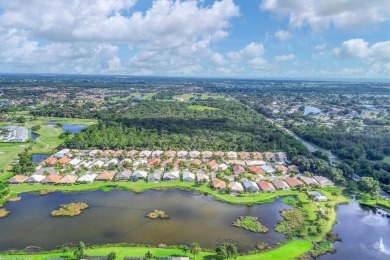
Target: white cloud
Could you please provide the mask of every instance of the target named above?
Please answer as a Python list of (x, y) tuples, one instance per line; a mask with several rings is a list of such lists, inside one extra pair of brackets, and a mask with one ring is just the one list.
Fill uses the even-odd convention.
[(339, 57), (344, 58), (360, 58), (373, 61), (377, 61), (390, 62), (390, 41), (382, 42), (378, 42), (370, 46), (368, 42), (367, 42), (362, 39), (351, 39), (343, 42), (341, 48), (336, 48), (332, 51)]
[(275, 59), (276, 62), (282, 62), (294, 60), (295, 56), (293, 54), (290, 54), (286, 55), (276, 56)]
[(227, 63), (226, 58), (225, 60), (224, 56), (219, 53), (213, 53), (210, 58), (211, 62), (217, 65), (223, 65)]
[[(213, 55), (214, 60), (222, 65), (223, 57), (216, 56), (210, 48), (210, 44), (227, 37), (230, 19), (239, 15), (239, 7), (234, 4), (233, 0), (226, 0), (216, 1), (210, 5), (205, 5), (196, 1), (185, 1), (163, 0), (154, 1), (146, 12), (133, 11), (136, 0), (58, 0), (54, 1), (36, 0), (27, 2), (23, 0), (0, 0), (0, 39), (2, 43), (0, 47), (0, 67), (16, 67), (20, 64), (39, 64), (43, 72), (47, 69), (42, 63), (51, 64), (49, 69), (61, 72), (72, 72), (72, 66), (80, 70), (84, 67), (86, 72), (121, 72), (146, 74), (157, 73), (164, 74), (177, 71), (184, 74), (202, 71), (200, 60), (208, 58)], [(118, 55), (118, 49), (116, 45), (121, 43), (127, 44), (134, 54), (129, 60), (121, 60)]]
[(321, 44), (319, 44), (314, 46), (314, 50), (319, 51), (320, 51), (324, 50), (327, 46), (327, 44), (325, 43)]
[(390, 3), (389, 0), (326, 0), (322, 1), (316, 0), (263, 0), (260, 6), (261, 9), (275, 13), (275, 14), (289, 17), (289, 23), (291, 27), (299, 28), (306, 24), (310, 26), (314, 30), (319, 30), (327, 27), (331, 24), (338, 28), (343, 28), (348, 29), (361, 27), (371, 23), (383, 22), (389, 20), (390, 16), (388, 15)]
[(244, 47), (242, 50), (234, 52), (229, 52), (227, 55), (229, 59), (235, 60), (252, 59), (260, 56), (263, 55), (265, 50), (263, 45), (260, 43), (251, 42), (251, 43)]
[(278, 30), (280, 31), (275, 32), (275, 37), (281, 41), (285, 41), (289, 39), (291, 36), (290, 32), (282, 30)]

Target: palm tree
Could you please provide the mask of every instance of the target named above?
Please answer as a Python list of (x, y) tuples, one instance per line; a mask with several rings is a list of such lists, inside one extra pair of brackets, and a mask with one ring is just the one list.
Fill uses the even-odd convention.
[(189, 251), (189, 249), (187, 245), (183, 245), (182, 244), (181, 249), (183, 253), (183, 254), (187, 255), (187, 254)]
[(192, 243), (190, 250), (191, 253), (193, 254), (195, 259), (196, 259), (196, 255), (198, 255), (198, 254), (201, 250), (200, 245), (198, 243), (194, 242), (195, 243)]
[(153, 254), (148, 250), (144, 257), (145, 260), (150, 260), (154, 258)]

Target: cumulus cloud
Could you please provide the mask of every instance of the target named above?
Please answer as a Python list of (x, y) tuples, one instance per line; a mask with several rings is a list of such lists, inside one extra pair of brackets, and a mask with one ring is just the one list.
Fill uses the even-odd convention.
[(230, 59), (235, 60), (252, 59), (257, 57), (263, 55), (265, 50), (263, 44), (259, 43), (252, 42), (246, 46), (242, 49), (238, 51), (233, 52), (229, 52), (227, 55)]
[(261, 10), (269, 11), (278, 15), (289, 17), (289, 25), (294, 28), (299, 28), (304, 25), (308, 25), (314, 30), (319, 30), (327, 27), (331, 24), (338, 28), (342, 28), (346, 29), (357, 28), (373, 23), (388, 21), (390, 17), (388, 14), (390, 4), (389, 0), (332, 0), (321, 1), (315, 0), (263, 0), (260, 6)]
[(295, 57), (294, 54), (287, 54), (289, 55), (284, 55), (276, 56), (275, 59), (276, 62), (282, 62), (294, 60)]
[(280, 31), (275, 32), (275, 37), (281, 41), (285, 41), (289, 39), (291, 36), (290, 32), (282, 30), (278, 30)]
[[(149, 74), (154, 71), (166, 72), (172, 72), (179, 71), (185, 74), (202, 70), (201, 65), (195, 64), (201, 58), (207, 58), (214, 53), (210, 48), (210, 44), (225, 38), (229, 35), (229, 20), (239, 15), (239, 7), (231, 0), (216, 1), (209, 5), (194, 1), (179, 1), (169, 0), (153, 1), (147, 11), (143, 12), (133, 10), (136, 0), (86, 0), (78, 1), (60, 0), (54, 1), (38, 0), (34, 1), (14, 0), (0, 0), (0, 40), (4, 39), (0, 48), (3, 60), (0, 62), (17, 66), (16, 62), (24, 64), (47, 62), (57, 66), (63, 73), (61, 64), (83, 68), (82, 61), (89, 74), (91, 70), (103, 72), (121, 72)], [(136, 54), (128, 60), (121, 60), (117, 53), (119, 44), (127, 44)], [(213, 60), (222, 64), (224, 58), (214, 55)], [(90, 58), (84, 57), (89, 55), (98, 60), (95, 67)]]
[(351, 39), (343, 42), (341, 48), (336, 48), (332, 51), (339, 57), (344, 58), (360, 58), (369, 60), (373, 61), (377, 61), (390, 62), (390, 41), (382, 42), (378, 42), (370, 46), (368, 42), (367, 42), (362, 39)]
[(327, 44), (325, 43), (321, 44), (319, 44), (314, 46), (314, 50), (319, 51), (320, 51), (324, 50), (327, 46)]

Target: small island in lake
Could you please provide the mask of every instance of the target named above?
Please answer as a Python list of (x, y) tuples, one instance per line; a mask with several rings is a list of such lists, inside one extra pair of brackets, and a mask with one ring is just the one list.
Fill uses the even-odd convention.
[(259, 222), (257, 217), (245, 216), (246, 217), (241, 217), (234, 222), (233, 225), (234, 226), (243, 228), (250, 231), (260, 233), (266, 233), (270, 230), (264, 226)]
[(0, 208), (0, 218), (3, 218), (9, 215), (11, 213), (9, 211), (3, 208)]
[(77, 202), (79, 203), (75, 203), (65, 204), (61, 205), (59, 209), (57, 210), (52, 211), (51, 214), (53, 216), (66, 216), (71, 217), (79, 215), (83, 212), (81, 211), (90, 207), (85, 203), (81, 202)]
[(169, 219), (169, 217), (167, 213), (163, 211), (159, 210), (153, 210), (155, 211), (151, 212), (145, 216), (151, 219)]

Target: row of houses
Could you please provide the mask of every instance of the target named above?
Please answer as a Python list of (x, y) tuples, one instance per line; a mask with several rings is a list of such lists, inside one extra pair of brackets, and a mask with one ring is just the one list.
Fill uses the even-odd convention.
[(200, 171), (195, 173), (185, 170), (181, 175), (179, 170), (174, 170), (165, 172), (161, 171), (157, 171), (150, 173), (144, 170), (137, 170), (133, 172), (129, 170), (119, 171), (121, 172), (111, 171), (104, 171), (99, 173), (89, 172), (83, 174), (79, 176), (74, 173), (71, 173), (63, 175), (56, 173), (53, 168), (41, 168), (34, 174), (30, 176), (22, 175), (16, 175), (8, 180), (9, 184), (33, 183), (52, 184), (64, 184), (85, 183), (91, 183), (95, 181), (113, 181), (111, 180), (123, 181), (132, 180), (130, 181), (145, 180), (152, 182), (169, 181), (181, 180), (189, 182), (195, 182), (202, 183), (209, 182), (210, 179), (208, 175)]
[(283, 162), (287, 160), (287, 154), (284, 152), (262, 152), (264, 153), (256, 152), (246, 152), (244, 151), (240, 152), (230, 151), (226, 152), (220, 151), (196, 151), (198, 150), (189, 151), (179, 150), (181, 151), (167, 150), (168, 151), (156, 150), (153, 151), (149, 150), (141, 150), (143, 151), (133, 150), (128, 151), (122, 150), (85, 150), (83, 151), (67, 149), (63, 149), (55, 154), (54, 157), (58, 157), (71, 156), (82, 153), (83, 155), (87, 155), (91, 158), (109, 157), (113, 157), (142, 158), (159, 158), (163, 157), (172, 158), (180, 158), (184, 159), (189, 158), (196, 159), (194, 158), (203, 159), (218, 158), (223, 158), (231, 160), (235, 160), (239, 159), (244, 160), (256, 160), (279, 161)]
[(257, 182), (246, 179), (244, 179), (239, 182), (234, 180), (229, 182), (229, 185), (224, 181), (217, 178), (212, 179), (212, 184), (214, 189), (223, 190), (229, 188), (231, 193), (241, 193), (245, 192), (252, 193), (256, 193), (260, 191), (267, 192), (273, 192), (277, 190), (286, 190), (299, 187), (303, 185), (311, 186), (312, 185), (318, 185), (322, 187), (327, 186), (331, 186), (335, 185), (328, 179), (322, 176), (313, 176), (313, 178), (302, 176), (297, 177), (299, 178), (286, 177), (282, 179), (258, 180)]

